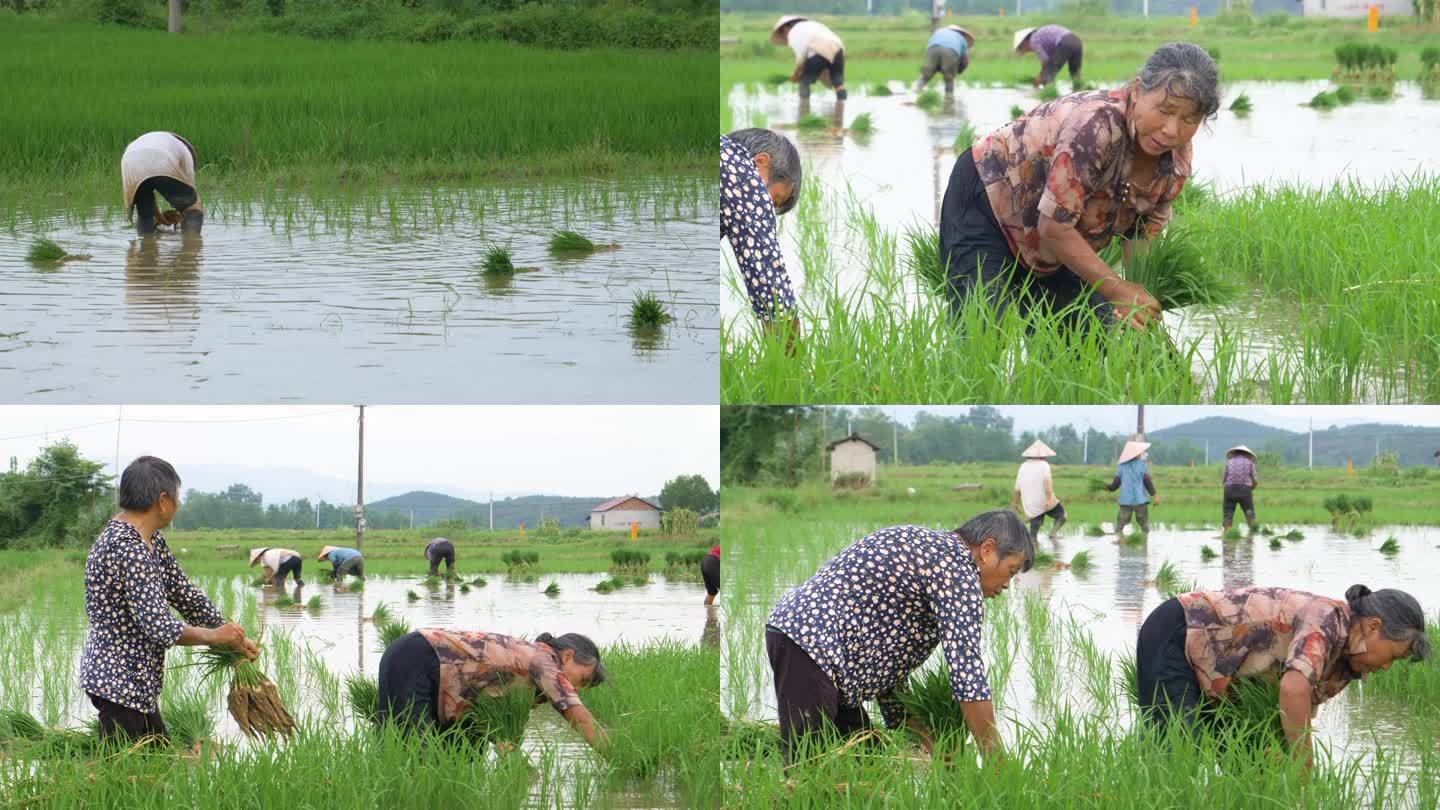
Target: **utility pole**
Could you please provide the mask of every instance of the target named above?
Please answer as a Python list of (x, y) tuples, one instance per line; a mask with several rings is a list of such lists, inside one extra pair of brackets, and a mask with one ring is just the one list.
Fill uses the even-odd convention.
[(321, 527), (321, 502), (320, 496), (317, 495), (316, 506), (316, 528), (318, 531)]
[(1091, 428), (1087, 422), (1083, 440), (1082, 461), (1082, 465), (1088, 465), (1088, 436)]
[(826, 449), (826, 445), (828, 441), (828, 406), (822, 405), (822, 436), (819, 449), (819, 474), (823, 479)]
[(898, 422), (892, 421), (892, 433), (893, 455), (896, 467), (899, 467), (900, 461), (898, 439)]
[(1204, 463), (1208, 466), (1210, 454), (1210, 440), (1206, 438), (1205, 445), (1205, 461)]
[(363, 540), (365, 528), (363, 487), (364, 475), (364, 405), (359, 405), (359, 417), (358, 421), (359, 433), (357, 472), (357, 492), (355, 509), (356, 525), (356, 550), (363, 552)]
[(1144, 412), (1145, 406), (1142, 404), (1137, 406), (1137, 424), (1136, 441), (1145, 441), (1145, 427)]
[(168, 33), (177, 34), (181, 33), (182, 28), (181, 15), (181, 0), (168, 0)]
[(1308, 451), (1308, 469), (1313, 470), (1313, 415), (1309, 421), (1309, 432), (1308, 442), (1309, 446)]
[(493, 495), (493, 490), (491, 490), (489, 496), (489, 530), (493, 532), (494, 528)]

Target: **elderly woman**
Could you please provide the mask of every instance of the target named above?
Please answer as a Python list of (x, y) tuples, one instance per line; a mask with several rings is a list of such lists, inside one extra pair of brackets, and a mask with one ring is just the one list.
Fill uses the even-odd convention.
[(344, 577), (349, 574), (360, 580), (364, 580), (364, 562), (363, 555), (356, 549), (344, 547), (336, 547), (327, 545), (322, 548), (317, 557), (317, 561), (328, 561), (332, 564), (331, 579), (337, 582), (342, 582)]
[(405, 732), (464, 732), (464, 717), (477, 700), (504, 699), (507, 691), (523, 691), (530, 706), (547, 700), (592, 747), (603, 751), (606, 736), (581, 701), (576, 690), (605, 682), (605, 672), (596, 646), (587, 636), (571, 633), (557, 637), (543, 632), (533, 641), (487, 632), (423, 628), (401, 637), (388, 647), (380, 660), (376, 725), (393, 724)]
[(1126, 261), (1162, 231), (1191, 170), (1191, 142), (1201, 123), (1214, 116), (1219, 107), (1218, 74), (1214, 61), (1197, 46), (1171, 42), (1151, 55), (1137, 77), (1117, 90), (1076, 93), (1045, 104), (982, 139), (956, 161), (942, 205), (939, 251), (947, 269), (951, 304), (957, 314), (971, 295), (982, 294), (994, 305), (1057, 312), (1075, 304), (1109, 320), (1116, 316), (1136, 326), (1159, 314), (1159, 303), (1140, 285), (1123, 279), (1097, 255), (1116, 236), (1124, 237)]
[(927, 42), (925, 58), (916, 90), (923, 90), (936, 73), (942, 73), (946, 95), (953, 95), (955, 78), (968, 68), (969, 61), (968, 52), (974, 45), (975, 40), (973, 35), (965, 29), (957, 25), (950, 25), (936, 29)]
[(1035, 553), (1029, 529), (1008, 509), (981, 513), (951, 533), (910, 525), (882, 529), (862, 538), (838, 554), (807, 581), (785, 595), (770, 614), (766, 626), (766, 648), (773, 672), (784, 760), (789, 767), (800, 748), (829, 729), (843, 737), (868, 729), (871, 722), (862, 704), (878, 700), (887, 727), (912, 729), (926, 750), (934, 749), (931, 731), (917, 718), (908, 715), (898, 695), (908, 687), (909, 675), (929, 658), (938, 644), (949, 668), (953, 698), (959, 703), (972, 736), (986, 755), (999, 754), (1000, 738), (996, 728), (992, 698), (980, 652), (985, 600), (1005, 591), (1015, 575), (1030, 568)]
[(454, 574), (455, 550), (453, 542), (443, 537), (438, 537), (431, 540), (427, 545), (424, 552), (429, 566), (429, 576), (434, 577), (438, 575), (440, 562), (444, 560), (447, 576)]
[(292, 550), (280, 548), (263, 547), (250, 550), (250, 566), (262, 565), (262, 578), (266, 584), (283, 586), (287, 575), (293, 575), (296, 586), (303, 586), (304, 582), (301, 578), (303, 557), (297, 552)]
[[(157, 131), (147, 133), (128, 144), (122, 156), (121, 169), (124, 202), (128, 219), (135, 221), (138, 234), (144, 236), (155, 232), (157, 224), (179, 225), (185, 233), (200, 233), (203, 223), (203, 213), (195, 183), (196, 155), (194, 148), (186, 139), (172, 132)], [(154, 199), (158, 192), (175, 210), (160, 213)]]
[[(162, 531), (173, 521), (179, 506), (180, 479), (173, 467), (162, 459), (146, 456), (135, 459), (122, 473), (118, 493), (120, 511), (104, 527), (89, 552), (84, 571), (85, 608), (90, 625), (80, 661), (80, 685), (98, 711), (98, 727), (101, 740), (126, 742), (150, 738), (165, 741), (169, 736), (158, 706), (164, 678), (165, 653), (174, 645), (207, 645), (240, 651), (253, 660), (259, 653), (255, 643), (246, 639), (241, 625), (226, 621), (210, 600), (190, 582), (166, 544)], [(182, 615), (183, 622), (170, 613), (171, 607)]]
[(781, 16), (772, 29), (771, 42), (776, 45), (787, 45), (795, 52), (796, 62), (789, 80), (799, 84), (799, 94), (802, 99), (810, 97), (810, 85), (817, 81), (834, 88), (837, 100), (843, 101), (848, 97), (844, 85), (844, 44), (828, 26), (799, 15)]
[(1068, 66), (1070, 78), (1077, 86), (1081, 81), (1081, 73), (1083, 58), (1083, 45), (1079, 37), (1063, 26), (1051, 24), (1035, 28), (1026, 28), (1015, 32), (1013, 48), (1017, 54), (1034, 53), (1041, 63), (1041, 72), (1034, 82), (1035, 87), (1043, 86), (1053, 81), (1062, 67)]
[(740, 269), (754, 313), (768, 327), (795, 310), (795, 301), (777, 235), (777, 216), (793, 210), (800, 192), (802, 173), (798, 151), (788, 139), (767, 129), (741, 129), (720, 137), (721, 236), (729, 241)]
[(1397, 659), (1423, 660), (1430, 652), (1421, 606), (1412, 595), (1392, 588), (1373, 592), (1362, 584), (1348, 588), (1342, 601), (1286, 588), (1262, 587), (1184, 593), (1163, 603), (1149, 615), (1140, 629), (1137, 650), (1137, 676), (1142, 716), (1151, 727), (1162, 730), (1172, 721), (1180, 721), (1197, 734), (1201, 726), (1214, 720), (1214, 710), (1237, 679), (1265, 677), (1279, 680), (1278, 706), (1284, 734), (1295, 755), (1309, 763), (1309, 724), (1319, 705), (1339, 694), (1354, 680), (1388, 668)]
[(1257, 521), (1253, 501), (1253, 491), (1258, 485), (1254, 453), (1244, 445), (1238, 445), (1228, 450), (1222, 476), (1223, 497), (1222, 510), (1222, 529), (1227, 532), (1231, 527), (1235, 510), (1238, 505), (1243, 512), (1251, 533), (1257, 530)]

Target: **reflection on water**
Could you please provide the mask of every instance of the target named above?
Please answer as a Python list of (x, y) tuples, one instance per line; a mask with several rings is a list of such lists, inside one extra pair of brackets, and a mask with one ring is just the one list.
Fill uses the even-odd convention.
[[(127, 399), (205, 401), (312, 400), (318, 395), (347, 401), (416, 402), (474, 399), (515, 403), (572, 401), (578, 389), (597, 401), (714, 402), (718, 395), (718, 270), (714, 193), (697, 194), (699, 181), (679, 178), (641, 186), (596, 184), (581, 191), (439, 189), (401, 198), (216, 200), (210, 204), (203, 244), (169, 232), (138, 240), (109, 210), (59, 211), (11, 225), (0, 237), (0, 390), (38, 401), (111, 402)], [(653, 293), (676, 319), (637, 350), (624, 321), (629, 302), (640, 292)], [(66, 263), (50, 273), (32, 273), (22, 259), (31, 240), (41, 234), (92, 260)], [(548, 252), (550, 233), (560, 227), (579, 231), (597, 242), (621, 247), (562, 259)], [(520, 272), (509, 278), (478, 272), (483, 251), (494, 244), (507, 248)]]

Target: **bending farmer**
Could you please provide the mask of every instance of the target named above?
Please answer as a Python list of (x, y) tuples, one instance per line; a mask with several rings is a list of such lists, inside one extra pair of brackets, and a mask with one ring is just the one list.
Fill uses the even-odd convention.
[(1184, 593), (1163, 603), (1149, 615), (1140, 629), (1137, 647), (1137, 682), (1142, 717), (1152, 728), (1163, 731), (1170, 722), (1181, 722), (1195, 735), (1216, 720), (1216, 709), (1236, 680), (1261, 677), (1279, 680), (1278, 706), (1283, 733), (1295, 756), (1310, 765), (1309, 728), (1318, 707), (1370, 672), (1387, 670), (1396, 659), (1424, 660), (1430, 651), (1421, 608), (1415, 597), (1390, 588), (1374, 592), (1364, 585), (1353, 585), (1341, 601), (1301, 591), (1270, 587)]
[(544, 632), (534, 642), (495, 633), (424, 628), (401, 637), (387, 648), (379, 663), (377, 725), (392, 723), (405, 732), (450, 732), (466, 738), (465, 717), (477, 700), (505, 700), (520, 692), (527, 708), (547, 700), (592, 747), (603, 751), (606, 736), (581, 701), (575, 689), (604, 683), (605, 674), (597, 648), (588, 637), (572, 633), (556, 637)]
[(1118, 543), (1133, 514), (1142, 533), (1149, 534), (1148, 508), (1152, 495), (1156, 504), (1160, 500), (1149, 473), (1145, 453), (1151, 445), (1147, 442), (1127, 441), (1117, 462), (1116, 475), (1104, 489), (1112, 492), (1119, 490), (1117, 517), (1115, 527)]
[[(156, 131), (144, 134), (129, 144), (122, 155), (121, 168), (124, 203), (127, 213), (127, 221), (135, 220), (138, 234), (142, 236), (154, 233), (157, 224), (179, 225), (185, 233), (200, 233), (203, 223), (203, 214), (195, 184), (196, 156), (192, 145), (176, 133)], [(156, 192), (164, 197), (175, 210), (160, 213), (155, 201)]]
[(847, 97), (844, 85), (844, 46), (839, 37), (825, 25), (797, 15), (787, 15), (781, 17), (772, 29), (771, 42), (777, 45), (787, 45), (795, 52), (796, 62), (789, 80), (799, 83), (799, 94), (802, 99), (810, 98), (810, 84), (818, 81), (835, 89), (837, 100), (844, 101)]
[(766, 326), (794, 319), (795, 301), (777, 234), (777, 217), (794, 209), (803, 180), (800, 158), (795, 146), (787, 138), (765, 129), (742, 129), (720, 137), (720, 234), (729, 242), (739, 267), (755, 316)]
[(298, 552), (292, 550), (279, 548), (257, 548), (250, 551), (250, 567), (254, 567), (258, 562), (262, 567), (262, 577), (267, 585), (283, 586), (287, 574), (293, 574), (295, 584), (304, 586), (301, 578), (302, 558)]
[(1223, 493), (1222, 514), (1222, 530), (1227, 531), (1231, 528), (1235, 509), (1237, 505), (1241, 508), (1252, 533), (1257, 530), (1257, 521), (1253, 501), (1253, 491), (1258, 485), (1254, 453), (1244, 445), (1238, 445), (1227, 450), (1222, 480)]
[[(168, 548), (162, 530), (171, 524), (179, 507), (180, 477), (168, 462), (145, 455), (134, 460), (122, 473), (118, 493), (120, 511), (105, 525), (89, 552), (84, 571), (85, 602), (89, 627), (80, 662), (80, 686), (98, 711), (98, 729), (101, 740), (125, 742), (151, 737), (166, 743), (169, 735), (157, 704), (163, 685), (166, 650), (175, 645), (207, 645), (240, 651), (252, 660), (258, 656), (258, 647), (247, 639), (239, 624), (227, 622), (210, 600), (191, 583)], [(169, 612), (172, 608), (184, 618), (184, 623)]]
[(1041, 73), (1033, 82), (1037, 88), (1053, 82), (1062, 67), (1068, 66), (1070, 79), (1074, 85), (1080, 84), (1083, 58), (1083, 44), (1076, 34), (1061, 26), (1052, 24), (1034, 28), (1025, 28), (1014, 33), (1013, 49), (1017, 54), (1034, 53), (1042, 64)]
[(1025, 450), (1022, 456), (1026, 459), (1019, 468), (1011, 501), (1011, 508), (1022, 511), (1028, 521), (1032, 539), (1038, 541), (1040, 529), (1046, 516), (1053, 519), (1051, 537), (1055, 538), (1066, 521), (1066, 511), (1054, 492), (1050, 465), (1045, 459), (1055, 456), (1055, 452), (1041, 441), (1037, 440)]
[(720, 546), (716, 544), (702, 560), (700, 564), (700, 569), (706, 593), (705, 605), (713, 605), (720, 588), (720, 565), (721, 559)]
[(1191, 174), (1192, 140), (1200, 124), (1216, 115), (1219, 106), (1218, 69), (1202, 48), (1171, 42), (1152, 54), (1136, 78), (1118, 90), (1072, 94), (1043, 105), (978, 141), (956, 161), (941, 207), (940, 255), (947, 272), (949, 301), (957, 315), (971, 295), (981, 295), (998, 310), (1011, 305), (1065, 315), (1078, 324), (1087, 309), (1107, 322), (1116, 318), (1137, 326), (1160, 313), (1160, 304), (1140, 285), (1122, 278), (1098, 255), (1117, 236), (1124, 239), (1124, 258), (1129, 262), (1163, 231), (1171, 216), (1172, 204)]
[(324, 561), (328, 559), (332, 566), (331, 579), (337, 582), (342, 582), (345, 575), (350, 574), (361, 580), (364, 579), (363, 557), (358, 550), (344, 547), (336, 547), (327, 545), (322, 548), (317, 557), (317, 561)]
[(956, 24), (939, 28), (932, 34), (927, 43), (924, 63), (916, 89), (922, 91), (937, 72), (943, 74), (946, 95), (953, 94), (955, 78), (967, 69), (969, 62), (968, 51), (974, 44), (974, 35)]
[(425, 549), (425, 556), (429, 564), (429, 576), (437, 576), (441, 560), (445, 563), (447, 576), (453, 574), (455, 555), (454, 544), (446, 538), (434, 538), (427, 545)]
[(912, 729), (928, 752), (935, 740), (923, 723), (907, 714), (897, 694), (907, 690), (910, 674), (930, 657), (938, 643), (949, 668), (953, 698), (959, 702), (971, 733), (985, 755), (998, 754), (1000, 744), (984, 663), (980, 657), (984, 599), (1002, 594), (1016, 574), (1029, 569), (1035, 553), (1027, 528), (1009, 510), (993, 510), (976, 516), (952, 533), (910, 525), (886, 528), (862, 538), (838, 554), (809, 579), (783, 597), (770, 614), (766, 626), (766, 648), (774, 675), (783, 756), (788, 767), (806, 745), (815, 745), (828, 730), (845, 738), (871, 726), (863, 702), (877, 699), (887, 727)]

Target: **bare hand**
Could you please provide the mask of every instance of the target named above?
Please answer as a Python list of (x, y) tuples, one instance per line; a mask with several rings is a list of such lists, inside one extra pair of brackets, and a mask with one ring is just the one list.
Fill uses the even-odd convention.
[(182, 222), (183, 218), (180, 211), (170, 210), (157, 213), (157, 223), (162, 225), (173, 226), (178, 225)]
[(1162, 310), (1159, 303), (1142, 285), (1116, 278), (1105, 282), (1101, 287), (1102, 294), (1114, 305), (1117, 315), (1126, 324), (1137, 328), (1144, 327), (1149, 320), (1160, 316)]
[(243, 654), (251, 661), (258, 656), (258, 645), (246, 638), (242, 627), (238, 623), (230, 622), (212, 630), (210, 645), (218, 648), (229, 649)]

